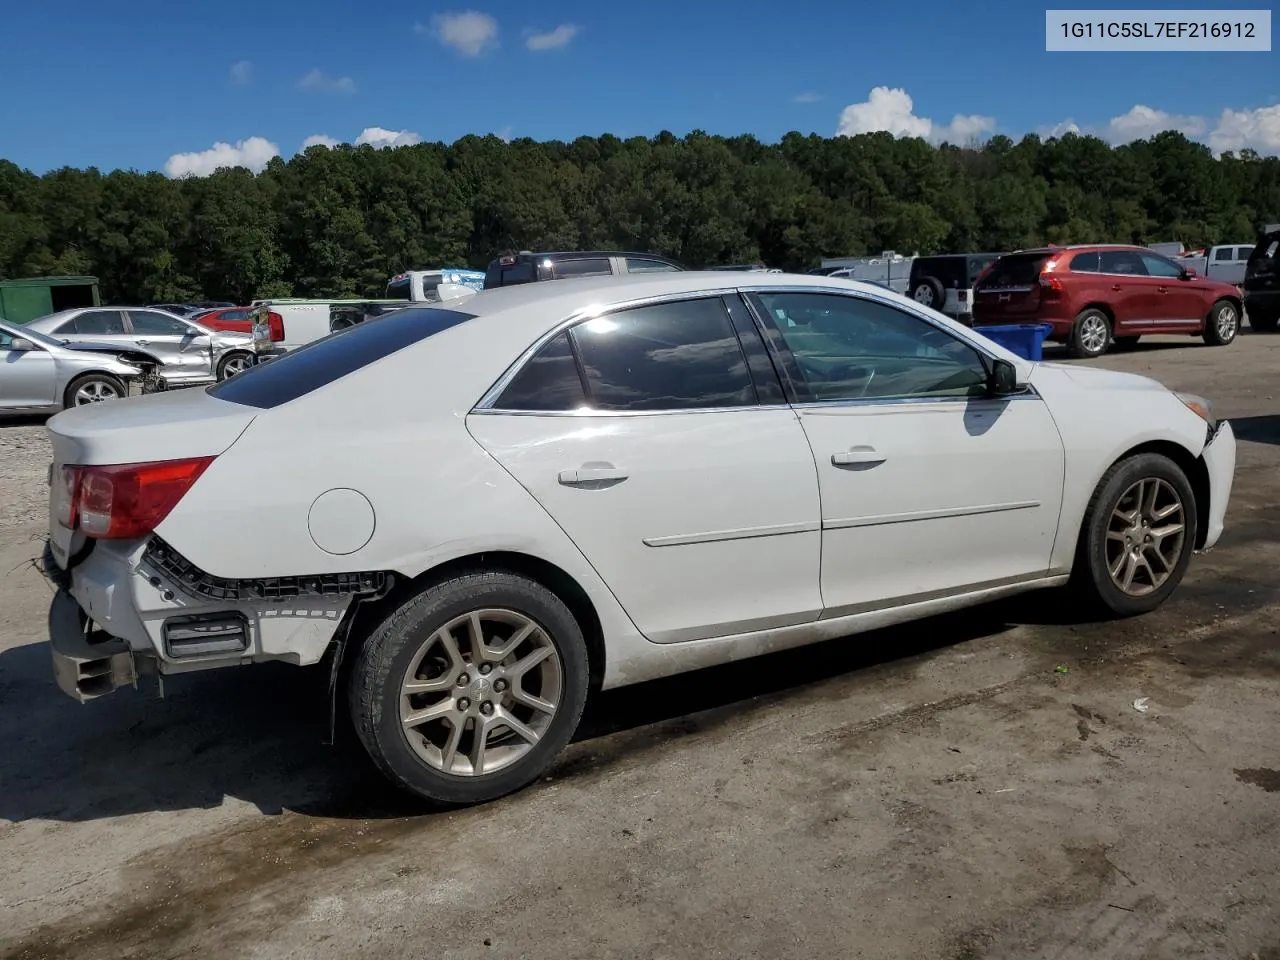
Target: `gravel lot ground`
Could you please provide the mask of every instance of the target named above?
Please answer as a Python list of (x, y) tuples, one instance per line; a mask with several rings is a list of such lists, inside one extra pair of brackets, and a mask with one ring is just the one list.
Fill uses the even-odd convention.
[(1082, 623), (1045, 595), (608, 694), (592, 707), (582, 734), (549, 779), (510, 799), (462, 813), (426, 815), (386, 788), (349, 742), (324, 748), (322, 679), (290, 667), (229, 671), (171, 683), (163, 700), (125, 691), (82, 708), (56, 691), (43, 638), (49, 589), (30, 565), (43, 530), (47, 447), (39, 419), (0, 424), (0, 958), (245, 957), (516, 958), (855, 957), (969, 958), (1280, 958), (1280, 607), (1280, 516), (1275, 479), (1280, 460), (1280, 337), (1245, 335), (1225, 350), (1173, 337), (1096, 361), (1208, 395), (1241, 437), (1234, 498), (1221, 546), (1195, 562), (1176, 599), (1154, 615), (1123, 623)]

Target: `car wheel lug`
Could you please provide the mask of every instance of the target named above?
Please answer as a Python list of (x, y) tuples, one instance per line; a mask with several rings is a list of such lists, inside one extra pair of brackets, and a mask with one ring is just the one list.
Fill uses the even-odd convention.
[(466, 698), (460, 698), (457, 702), (457, 709), (464, 712), (470, 708), (470, 701)]
[(467, 686), (470, 682), (469, 676), (465, 673), (464, 673), (459, 676), (457, 682), (457, 686), (462, 687)]
[(489, 664), (485, 664), (480, 667), (480, 673), (483, 675), (487, 675), (491, 672), (492, 668)]
[(494, 682), (494, 689), (499, 692), (504, 692), (507, 688), (507, 682), (503, 679), (499, 679)]
[(487, 716), (492, 714), (494, 710), (493, 703), (485, 701), (487, 702), (482, 703), (480, 709), (482, 713)]

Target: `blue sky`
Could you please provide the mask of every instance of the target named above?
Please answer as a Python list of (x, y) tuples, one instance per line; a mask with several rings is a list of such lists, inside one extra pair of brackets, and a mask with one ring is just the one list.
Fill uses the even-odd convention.
[(1045, 53), (1044, 7), (1019, 0), (993, 0), (975, 11), (945, 0), (904, 3), (651, 2), (635, 5), (564, 0), (460, 3), (223, 0), (185, 4), (139, 0), (123, 5), (67, 0), (56, 5), (16, 4), (5, 15), (4, 95), (0, 99), (0, 156), (39, 172), (65, 165), (204, 173), (221, 159), (259, 167), (274, 150), (290, 157), (310, 136), (384, 143), (455, 139), (468, 133), (567, 139), (583, 134), (652, 135), (660, 130), (744, 133), (774, 141), (790, 129), (827, 135), (873, 129), (927, 136), (1043, 133), (1073, 125), (1120, 141), (1174, 126), (1223, 150), (1249, 146), (1268, 154), (1280, 153), (1280, 53)]

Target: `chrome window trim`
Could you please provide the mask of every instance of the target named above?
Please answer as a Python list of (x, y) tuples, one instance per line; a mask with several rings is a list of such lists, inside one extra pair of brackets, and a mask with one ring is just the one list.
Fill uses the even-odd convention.
[[(604, 416), (661, 416), (677, 414), (697, 414), (768, 409), (810, 409), (818, 406), (926, 402), (971, 402), (988, 398), (972, 397), (914, 397), (831, 400), (775, 405), (754, 404), (741, 406), (634, 411), (600, 410), (585, 408), (569, 411), (505, 410), (494, 405), (515, 377), (538, 351), (550, 341), (574, 326), (615, 312), (666, 303), (750, 293), (806, 293), (836, 295), (873, 301), (916, 317), (973, 349), (988, 361), (1000, 359), (985, 346), (969, 337), (970, 329), (959, 324), (955, 330), (948, 324), (957, 322), (942, 315), (932, 317), (912, 301), (878, 289), (871, 291), (824, 285), (792, 285), (775, 282), (755, 284), (738, 284), (592, 304), (578, 309), (548, 329), (517, 357), (468, 413), (519, 416), (599, 417)], [(994, 400), (1015, 399), (1039, 395), (1029, 385), (1027, 391)]]

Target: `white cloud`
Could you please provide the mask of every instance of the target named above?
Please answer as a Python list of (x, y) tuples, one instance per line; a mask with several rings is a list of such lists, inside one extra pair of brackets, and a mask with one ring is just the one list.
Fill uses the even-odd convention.
[(376, 148), (410, 146), (421, 142), (421, 135), (408, 130), (394, 131), (379, 127), (368, 127), (362, 131), (355, 141), (356, 145), (370, 145)]
[(572, 24), (561, 24), (551, 31), (543, 33), (534, 32), (526, 38), (526, 47), (532, 51), (544, 51), (565, 48), (581, 30), (579, 26)]
[(837, 130), (837, 136), (849, 136), (865, 133), (885, 131), (897, 137), (921, 137), (934, 142), (946, 141), (965, 144), (970, 139), (995, 131), (995, 118), (978, 115), (955, 115), (950, 124), (939, 124), (928, 118), (915, 116), (913, 100), (904, 89), (879, 86), (872, 89), (867, 101), (847, 105), (841, 113)]
[(303, 142), (301, 150), (304, 151), (310, 147), (319, 145), (328, 148), (332, 148), (340, 144), (341, 141), (327, 135), (320, 134), (307, 137)]
[(351, 78), (346, 76), (330, 77), (317, 67), (302, 77), (298, 83), (299, 89), (318, 92), (351, 93), (355, 91), (355, 81)]
[(1273, 105), (1252, 110), (1240, 110), (1224, 109), (1215, 127), (1208, 137), (1209, 146), (1217, 153), (1228, 151), (1237, 152), (1245, 148), (1251, 148), (1263, 155), (1280, 155), (1280, 104)]
[(512, 126), (505, 126), (495, 133), (497, 137), (507, 143), (511, 142), (512, 136)]
[(1111, 119), (1103, 132), (1103, 137), (1111, 142), (1120, 144), (1151, 137), (1158, 133), (1171, 130), (1179, 131), (1190, 137), (1198, 136), (1204, 133), (1207, 125), (1202, 117), (1177, 115), (1139, 104), (1124, 114)]
[(1071, 119), (1068, 119), (1055, 124), (1051, 127), (1043, 128), (1039, 131), (1045, 138), (1059, 138), (1069, 133), (1074, 134), (1082, 134), (1082, 128)]
[(242, 86), (248, 84), (252, 78), (252, 63), (247, 60), (241, 60), (232, 64), (229, 70), (230, 81), (235, 85)]
[(819, 102), (823, 99), (822, 95), (815, 92), (807, 91), (797, 94), (792, 98), (792, 102), (798, 104), (811, 104)]
[(261, 172), (272, 158), (281, 155), (277, 145), (261, 137), (254, 136), (240, 141), (233, 145), (219, 141), (206, 151), (174, 154), (166, 161), (165, 170), (170, 177), (177, 178), (191, 176), (201, 177), (209, 175), (222, 167), (245, 167), (256, 173)]
[(442, 44), (452, 48), (464, 56), (476, 57), (486, 50), (497, 46), (498, 24), (495, 18), (487, 14), (475, 11), (437, 14), (432, 17), (430, 25), (414, 24), (414, 32), (430, 34)]

